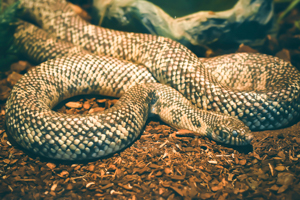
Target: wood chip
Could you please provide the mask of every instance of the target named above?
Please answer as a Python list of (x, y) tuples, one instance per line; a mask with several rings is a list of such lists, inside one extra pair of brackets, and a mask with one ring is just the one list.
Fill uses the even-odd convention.
[(78, 102), (69, 102), (65, 104), (66, 107), (73, 108), (81, 108), (82, 106), (82, 104)]
[(56, 166), (55, 164), (51, 163), (47, 163), (46, 165), (51, 169), (53, 170)]
[[(147, 121), (143, 134), (129, 147), (119, 152), (104, 158), (88, 161), (69, 162), (46, 159), (38, 156), (19, 147), (10, 136), (5, 127), (5, 102), (11, 91), (12, 86), (23, 75), (25, 62), (12, 68), (18, 73), (12, 75), (11, 71), (2, 73), (0, 80), (0, 110), (0, 164), (1, 168), (0, 195), (2, 199), (20, 199), (20, 197), (30, 199), (163, 199), (216, 199), (220, 200), (231, 199), (296, 199), (300, 190), (300, 166), (300, 122), (297, 122), (292, 126), (278, 130), (273, 130), (253, 132), (254, 138), (250, 147), (234, 147), (219, 144), (207, 138), (185, 130), (175, 130), (158, 119)], [(266, 42), (260, 46), (252, 47), (241, 45), (238, 51), (255, 52), (257, 48), (262, 53), (283, 56), (290, 60), (296, 67), (300, 68), (300, 37), (299, 30), (293, 25), (300, 16), (299, 8), (295, 7), (279, 25), (280, 29), (277, 37), (266, 36)], [(68, 100), (76, 106), (60, 105), (57, 109), (60, 113), (79, 114), (85, 114), (102, 111), (114, 105), (117, 101), (107, 97), (85, 95)], [(204, 48), (202, 54), (207, 53), (209, 57), (233, 52), (237, 45), (231, 45), (222, 50), (216, 43)], [(207, 58), (199, 58), (204, 63)], [(26, 72), (31, 67), (25, 67)], [(97, 136), (97, 130), (92, 137)], [(279, 15), (277, 9), (275, 15)]]
[(274, 170), (281, 171), (285, 171), (286, 167), (284, 166), (278, 166), (274, 168), (276, 169)]

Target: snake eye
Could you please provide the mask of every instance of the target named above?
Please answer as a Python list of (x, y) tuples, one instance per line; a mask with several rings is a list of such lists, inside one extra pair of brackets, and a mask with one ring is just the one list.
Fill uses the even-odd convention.
[(232, 136), (235, 137), (237, 137), (238, 136), (238, 132), (235, 130), (232, 131)]

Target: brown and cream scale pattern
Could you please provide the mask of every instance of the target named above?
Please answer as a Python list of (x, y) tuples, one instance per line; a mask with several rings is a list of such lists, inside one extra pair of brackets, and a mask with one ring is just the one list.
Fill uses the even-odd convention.
[[(132, 70), (129, 72), (126, 67), (116, 71), (109, 69), (103, 70), (104, 66), (111, 61), (104, 58), (99, 60), (96, 56), (77, 54), (78, 55), (65, 56), (47, 61), (23, 76), (21, 80), (14, 86), (12, 93), (7, 103), (6, 123), (9, 131), (17, 142), (24, 147), (33, 151), (41, 155), (53, 158), (69, 160), (95, 158), (103, 156), (128, 146), (139, 134), (147, 118), (150, 102), (151, 92), (145, 89), (135, 90), (123, 96), (121, 101), (112, 108), (100, 114), (82, 115), (67, 115), (58, 113), (50, 110), (56, 103), (64, 99), (77, 94), (97, 93), (115, 96), (120, 89), (112, 90), (110, 86), (115, 84), (114, 76), (109, 79), (96, 77), (100, 75), (107, 77), (122, 74), (130, 74), (137, 77), (122, 83), (130, 87), (139, 83), (145, 83), (146, 77), (139, 82), (138, 78), (143, 75), (138, 71)], [(95, 74), (94, 76), (89, 73), (91, 70)], [(72, 67), (75, 63), (78, 67), (76, 68)], [(148, 82), (153, 82), (152, 76)]]
[[(135, 83), (120, 99), (113, 107), (101, 113), (96, 113), (85, 115), (74, 115), (58, 113), (50, 110), (56, 103), (64, 99), (77, 94), (96, 93), (111, 95), (116, 95), (110, 86), (114, 84), (115, 76), (108, 79), (98, 79), (97, 74), (106, 77), (113, 75), (127, 74), (125, 67), (114, 73), (114, 66), (103, 72), (103, 68), (107, 60), (99, 60), (98, 56), (77, 54), (78, 55), (64, 56), (49, 60), (43, 63), (23, 76), (14, 87), (6, 106), (6, 122), (9, 132), (20, 145), (40, 155), (56, 159), (71, 160), (76, 160), (98, 158), (105, 156), (127, 147), (138, 137), (150, 113), (156, 114), (164, 121), (173, 126), (188, 129), (209, 137), (217, 141), (237, 145), (245, 145), (251, 141), (252, 136), (248, 128), (239, 120), (233, 117), (202, 110), (196, 108), (181, 94), (171, 87), (157, 83), (145, 83), (141, 84)], [(96, 76), (87, 77), (91, 70)], [(74, 64), (81, 67), (73, 68)], [(236, 131), (236, 135), (231, 134)]]
[[(145, 75), (134, 68), (128, 72), (126, 68), (116, 69), (110, 62), (109, 58), (104, 57), (101, 59), (97, 56), (86, 54), (71, 54), (51, 59), (43, 63), (23, 76), (14, 87), (6, 105), (6, 122), (8, 130), (16, 141), (24, 147), (40, 155), (56, 159), (75, 160), (97, 158), (111, 154), (128, 146), (138, 137), (150, 113), (159, 115), (161, 119), (173, 126), (191, 130), (221, 142), (239, 145), (249, 144), (252, 137), (249, 130), (236, 118), (197, 109), (184, 97), (176, 90), (168, 86), (157, 83), (156, 84), (150, 76), (149, 83), (145, 83), (146, 77), (139, 84), (137, 79), (129, 79), (119, 87), (136, 82), (121, 98), (115, 106), (103, 112), (86, 115), (71, 115), (54, 112), (50, 109), (58, 102), (64, 99), (78, 94), (97, 93), (113, 96), (120, 95), (115, 92), (124, 90), (110, 87), (115, 84), (118, 75), (129, 74), (137, 78)], [(231, 131), (239, 131), (237, 137), (232, 136)], [(225, 122), (226, 126), (222, 127), (218, 125)], [(97, 78), (98, 75), (111, 78)], [(92, 77), (89, 72), (96, 74)], [(172, 106), (177, 109), (173, 112)]]
[(48, 1), (40, 0), (22, 0), (21, 7), (25, 8), (25, 15), (29, 14), (44, 29), (58, 38), (69, 41), (76, 45), (79, 45), (91, 52), (100, 55), (106, 55), (145, 65), (157, 81), (171, 86), (179, 91), (194, 104), (200, 108), (222, 112), (233, 116), (237, 116), (253, 130), (261, 130), (279, 128), (289, 125), (300, 116), (299, 95), (299, 71), (289, 63), (271, 56), (256, 54), (242, 53), (222, 56), (210, 59), (200, 59), (189, 50), (180, 44), (169, 39), (162, 37), (147, 34), (129, 33), (107, 29), (92, 25), (78, 17), (64, 0), (52, 0)]
[[(44, 31), (21, 20), (14, 35), (14, 44), (19, 48), (19, 52), (35, 62), (44, 62), (23, 76), (14, 87), (6, 105), (6, 123), (9, 132), (16, 141), (25, 148), (30, 150), (40, 155), (56, 159), (75, 160), (97, 158), (108, 155), (124, 148), (131, 144), (140, 134), (149, 114), (156, 114), (164, 121), (174, 127), (191, 130), (220, 142), (238, 145), (249, 144), (252, 138), (250, 130), (238, 119), (225, 115), (198, 109), (180, 93), (171, 87), (157, 83), (145, 67), (111, 57), (93, 55), (80, 47), (75, 48), (73, 44), (52, 37)], [(51, 110), (58, 102), (75, 95), (94, 93), (111, 96), (120, 96), (126, 92), (114, 107), (104, 112), (86, 115), (70, 115), (58, 113)]]
[[(6, 122), (9, 132), (20, 145), (40, 155), (57, 159), (74, 160), (97, 158), (108, 155), (128, 146), (138, 137), (150, 113), (158, 115), (167, 123), (175, 127), (186, 128), (221, 142), (240, 145), (247, 144), (251, 141), (251, 132), (239, 120), (226, 116), (219, 115), (197, 109), (177, 91), (167, 86), (156, 83), (156, 81), (146, 68), (129, 62), (110, 57), (94, 55), (80, 47), (76, 47), (72, 44), (52, 37), (44, 31), (27, 22), (20, 21), (14, 35), (14, 42), (21, 54), (27, 56), (30, 60), (43, 63), (23, 76), (14, 87), (6, 105)], [(120, 100), (116, 106), (102, 113), (92, 114), (83, 116), (79, 115), (68, 115), (54, 112), (50, 109), (61, 101), (73, 95), (94, 93), (111, 96), (120, 96), (128, 91)], [(225, 127), (215, 126), (215, 119), (234, 122), (234, 124)], [(242, 124), (243, 128), (239, 131), (237, 126)], [(236, 135), (231, 135), (232, 131), (236, 131)]]
[[(31, 25), (24, 22), (19, 26), (15, 35), (15, 42), (20, 48), (21, 52), (37, 62), (47, 61), (27, 74), (16, 84), (7, 103), (6, 122), (9, 131), (22, 146), (48, 157), (71, 160), (101, 157), (126, 147), (136, 138), (150, 113), (159, 115), (163, 121), (175, 127), (188, 129), (221, 142), (239, 145), (248, 144), (252, 137), (248, 128), (244, 124), (255, 130), (278, 128), (288, 125), (299, 117), (300, 108), (299, 95), (299, 72), (289, 63), (273, 57), (259, 54), (242, 53), (201, 60), (185, 47), (169, 39), (145, 34), (128, 33), (101, 28), (91, 25), (76, 16), (63, 0), (22, 0), (21, 7), (26, 8), (24, 13), (58, 39), (52, 37)], [(69, 116), (53, 112), (50, 108), (60, 101), (76, 94), (97, 93), (112, 96), (120, 96), (127, 92), (116, 106), (100, 114), (82, 116), (78, 115)], [(172, 86), (175, 90), (167, 86), (155, 83), (157, 81)], [(259, 71), (264, 68), (271, 71)], [(242, 91), (236, 89), (240, 87), (244, 87)], [(259, 84), (254, 83), (257, 77)], [(89, 51), (97, 55), (91, 55)], [(220, 79), (217, 75), (222, 75)], [(212, 110), (217, 112), (205, 111)]]

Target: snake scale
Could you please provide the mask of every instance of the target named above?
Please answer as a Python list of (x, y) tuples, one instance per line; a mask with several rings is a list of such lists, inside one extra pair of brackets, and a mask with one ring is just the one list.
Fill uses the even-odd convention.
[[(287, 126), (296, 121), (300, 115), (300, 72), (288, 62), (269, 55), (245, 53), (230, 54), (207, 59), (200, 59), (184, 46), (168, 38), (146, 34), (121, 32), (92, 25), (78, 17), (64, 0), (21, 0), (19, 6), (23, 10), (19, 14), (20, 18), (35, 22), (41, 29), (20, 19), (14, 35), (14, 44), (20, 53), (32, 61), (41, 64), (24, 75), (14, 87), (6, 105), (6, 122), (7, 130), (20, 145), (40, 155), (56, 159), (73, 160), (100, 158), (128, 147), (140, 134), (149, 115), (157, 115), (165, 122), (176, 128), (184, 128), (223, 143), (235, 145), (248, 145), (253, 137), (250, 130), (258, 130), (275, 129)], [(121, 97), (113, 107), (103, 112), (84, 115), (73, 115), (58, 113), (51, 110), (58, 102), (75, 95), (92, 93)]]

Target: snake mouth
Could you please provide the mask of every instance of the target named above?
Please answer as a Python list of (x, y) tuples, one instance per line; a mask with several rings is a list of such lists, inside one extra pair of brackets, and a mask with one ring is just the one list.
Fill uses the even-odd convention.
[(221, 138), (215, 139), (215, 140), (224, 144), (232, 145), (235, 146), (245, 146), (250, 145), (253, 138), (253, 137), (254, 136), (250, 135), (243, 138), (237, 137)]
[(228, 144), (239, 146), (243, 146), (250, 145), (252, 140), (253, 140), (253, 135), (251, 134), (246, 134), (248, 135), (244, 135), (243, 138), (237, 137), (231, 137)]
[(241, 129), (243, 130), (234, 131), (230, 132), (226, 130), (218, 130), (212, 133), (211, 132), (210, 138), (218, 142), (225, 144), (237, 146), (243, 146), (250, 145), (252, 140), (253, 140), (253, 135), (249, 132), (245, 130)]
[(246, 136), (245, 139), (245, 145), (247, 145), (251, 144), (252, 139), (253, 141), (254, 136), (251, 134), (250, 134)]
[(231, 137), (230, 139), (230, 143), (228, 144), (239, 146), (243, 146), (250, 145), (252, 140), (253, 140), (253, 135), (250, 133), (246, 133), (248, 134), (245, 134), (241, 137)]

